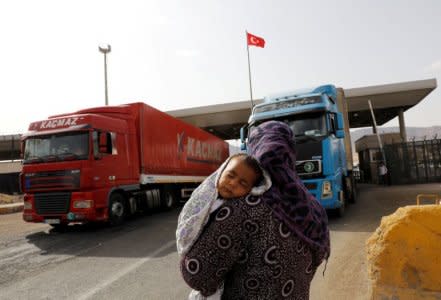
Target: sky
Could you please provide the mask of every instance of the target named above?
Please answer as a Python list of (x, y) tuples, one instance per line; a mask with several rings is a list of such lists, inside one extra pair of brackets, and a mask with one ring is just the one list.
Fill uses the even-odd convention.
[[(98, 51), (98, 44), (107, 43), (113, 47), (107, 57), (109, 105), (114, 105), (142, 101), (163, 111), (248, 100), (250, 96), (245, 30), (266, 40), (265, 48), (250, 47), (251, 73), (254, 99), (270, 94), (330, 83), (343, 88), (350, 88), (435, 78), (440, 86), (441, 74), (441, 1), (437, 0), (322, 0), (253, 0), (126, 0), (122, 1), (80, 0), (16, 0), (0, 2), (0, 99), (1, 103), (0, 134), (25, 133), (30, 122), (45, 119), (49, 116), (105, 104), (104, 81), (104, 55)], [(419, 104), (405, 113), (406, 126), (423, 127), (441, 125), (441, 89), (439, 86)], [(383, 126), (398, 126), (398, 120), (394, 119)]]

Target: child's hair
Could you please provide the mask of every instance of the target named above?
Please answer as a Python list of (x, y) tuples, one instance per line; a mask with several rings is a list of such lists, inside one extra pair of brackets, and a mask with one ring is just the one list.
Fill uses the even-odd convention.
[(255, 186), (259, 184), (263, 179), (263, 173), (261, 168), (257, 160), (253, 157), (244, 152), (240, 152), (231, 156), (230, 161), (234, 158), (239, 157), (243, 157), (245, 164), (251, 168), (256, 174), (256, 181)]

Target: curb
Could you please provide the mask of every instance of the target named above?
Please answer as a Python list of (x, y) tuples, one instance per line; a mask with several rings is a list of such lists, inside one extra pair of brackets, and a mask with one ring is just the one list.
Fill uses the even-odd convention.
[(0, 205), (0, 215), (14, 213), (23, 211), (24, 205), (23, 203), (14, 203), (10, 204), (4, 204)]

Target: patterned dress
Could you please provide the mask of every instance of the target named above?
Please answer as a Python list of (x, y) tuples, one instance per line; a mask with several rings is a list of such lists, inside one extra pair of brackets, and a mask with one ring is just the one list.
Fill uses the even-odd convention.
[(215, 292), (222, 283), (224, 284), (222, 299), (309, 299), (309, 287), (317, 266), (314, 261), (310, 247), (293, 234), (285, 225), (274, 217), (271, 209), (259, 197), (249, 196), (246, 200), (240, 199), (226, 201), (218, 210), (212, 213), (203, 233), (181, 261), (181, 271), (187, 284), (207, 296)]
[[(201, 183), (198, 188), (194, 191), (189, 199), (184, 206), (179, 216), (176, 234), (177, 250), (180, 257), (183, 257), (191, 248), (203, 231), (205, 226), (209, 220), (210, 215), (218, 209), (227, 200), (219, 198), (218, 192), (216, 187), (219, 181), (221, 175), (231, 159), (234, 155), (226, 160), (218, 169)], [(263, 179), (258, 184), (251, 189), (249, 195), (260, 196), (271, 187), (271, 180), (269, 174), (264, 170), (262, 170)], [(191, 290), (188, 300), (220, 300), (223, 292), (223, 288), (219, 288), (217, 292), (209, 297), (204, 297), (198, 290)], [(246, 196), (236, 200), (243, 202)]]
[(224, 283), (222, 299), (308, 299), (310, 283), (318, 266), (325, 259), (330, 256), (330, 242), (327, 216), (325, 210), (317, 200), (306, 188), (296, 172), (296, 156), (294, 135), (289, 126), (280, 121), (267, 121), (251, 129), (248, 139), (249, 154), (256, 158), (262, 168), (271, 178), (271, 187), (260, 195), (250, 195), (243, 199), (228, 200), (210, 214), (208, 219), (194, 244), (181, 256), (181, 271), (186, 282), (193, 288), (205, 296), (212, 295)]

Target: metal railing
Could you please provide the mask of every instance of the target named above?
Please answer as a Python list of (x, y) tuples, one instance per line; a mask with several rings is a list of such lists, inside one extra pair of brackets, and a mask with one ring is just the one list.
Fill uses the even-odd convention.
[(410, 142), (385, 145), (384, 149), (387, 157), (387, 167), (392, 184), (405, 184), (418, 183), (441, 182), (441, 139), (431, 139), (433, 140), (414, 141)]
[(418, 194), (416, 198), (416, 201), (417, 205), (421, 205), (422, 200), (427, 200), (429, 199), (434, 200), (434, 204), (440, 204), (441, 206), (441, 197), (437, 194)]

